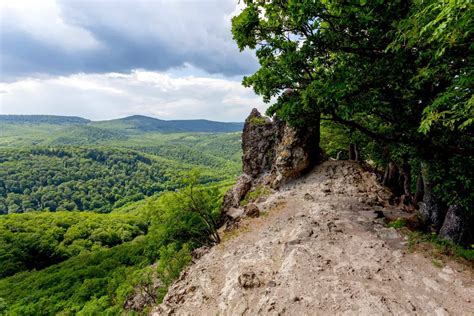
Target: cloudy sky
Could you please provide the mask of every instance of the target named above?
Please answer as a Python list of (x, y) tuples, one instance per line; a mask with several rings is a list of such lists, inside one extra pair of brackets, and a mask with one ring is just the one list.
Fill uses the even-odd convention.
[(242, 121), (253, 106), (263, 110), (265, 106), (252, 90), (241, 86), (242, 76), (254, 72), (258, 66), (252, 51), (239, 52), (230, 32), (230, 18), (239, 12), (238, 0), (14, 0), (0, 1), (0, 114), (41, 114), (74, 115), (96, 120), (116, 118), (136, 114), (148, 115), (165, 119), (190, 118), (202, 118), (224, 121)]

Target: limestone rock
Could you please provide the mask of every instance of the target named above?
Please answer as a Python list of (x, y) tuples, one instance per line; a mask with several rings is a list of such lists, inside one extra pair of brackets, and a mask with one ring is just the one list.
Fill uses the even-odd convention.
[(276, 175), (276, 179), (272, 184), (273, 187), (277, 187), (286, 182), (299, 176), (315, 164), (319, 157), (319, 129), (315, 128), (297, 128), (286, 125), (284, 128), (282, 138), (276, 147), (275, 152), (275, 156), (276, 158), (273, 171)]
[(274, 158), (274, 153), (273, 149), (276, 139), (275, 126), (270, 119), (262, 116), (257, 109), (253, 109), (245, 122), (242, 137), (242, 143), (243, 155), (242, 159), (243, 165), (243, 172), (253, 178), (257, 178), (261, 174), (266, 171), (270, 171)]
[(231, 208), (240, 208), (240, 203), (245, 196), (250, 190), (252, 186), (252, 180), (250, 176), (246, 174), (242, 174), (239, 178), (234, 186), (228, 191), (226, 193), (223, 199), (222, 208), (222, 214), (228, 213)]
[(236, 185), (225, 194), (222, 206), (223, 219), (229, 219), (228, 213), (236, 213), (235, 208), (240, 208), (240, 203), (253, 187), (262, 186), (270, 186), (276, 189), (288, 181), (296, 178), (316, 164), (320, 158), (319, 139), (319, 128), (303, 128), (290, 126), (276, 118), (272, 120), (261, 115), (257, 109), (253, 109), (245, 122), (242, 137), (242, 151), (243, 175), (238, 179)]

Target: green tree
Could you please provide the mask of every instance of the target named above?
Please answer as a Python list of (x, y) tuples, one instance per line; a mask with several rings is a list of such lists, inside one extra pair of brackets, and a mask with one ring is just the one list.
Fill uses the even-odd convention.
[[(268, 102), (275, 100), (267, 112), (293, 124), (306, 125), (320, 124), (314, 118), (321, 113), (323, 120), (330, 120), (344, 127), (348, 133), (364, 135), (368, 159), (380, 159), (382, 163), (398, 159), (401, 166), (409, 158), (414, 170), (420, 168), (420, 160), (430, 165), (429, 182), (433, 184), (429, 189), (439, 193), (454, 187), (456, 200), (440, 194), (441, 210), (454, 203), (462, 206), (469, 214), (474, 204), (473, 183), (465, 178), (453, 176), (463, 169), (468, 174), (472, 174), (474, 146), (472, 126), (473, 116), (472, 98), (473, 78), (473, 4), (462, 0), (446, 2), (437, 0), (408, 2), (402, 0), (388, 1), (290, 0), (284, 1), (244, 0), (244, 10), (232, 20), (232, 33), (240, 49), (255, 49), (260, 66), (256, 73), (243, 79), (243, 84), (251, 87)], [(440, 179), (441, 173), (448, 178)], [(458, 163), (440, 163), (449, 161)]]

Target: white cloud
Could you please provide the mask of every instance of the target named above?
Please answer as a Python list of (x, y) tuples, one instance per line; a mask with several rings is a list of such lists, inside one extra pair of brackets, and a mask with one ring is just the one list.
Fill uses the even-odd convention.
[(0, 114), (38, 114), (75, 115), (93, 119), (107, 119), (137, 114), (148, 115), (165, 119), (181, 119), (202, 118), (223, 121), (242, 121), (254, 106), (264, 111), (266, 107), (259, 97), (255, 95), (251, 89), (244, 88), (239, 81), (231, 80), (214, 76), (184, 76), (178, 77), (168, 72), (156, 72), (141, 70), (135, 70), (127, 74), (108, 73), (104, 74), (77, 74), (68, 76), (54, 77), (39, 79), (26, 79), (10, 83), (0, 83)]

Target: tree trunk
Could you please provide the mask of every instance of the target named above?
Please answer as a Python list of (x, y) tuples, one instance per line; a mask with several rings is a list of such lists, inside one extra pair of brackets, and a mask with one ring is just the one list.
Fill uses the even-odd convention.
[(349, 160), (356, 160), (356, 153), (357, 149), (355, 144), (354, 143), (350, 143), (349, 148)]
[(431, 180), (429, 167), (424, 161), (421, 165), (421, 169), (423, 180), (423, 190), (424, 192), (423, 201), (420, 205), (420, 212), (424, 221), (428, 224), (433, 226), (434, 230), (438, 232), (442, 225), (444, 220), (444, 213), (435, 196), (433, 192), (433, 187), (434, 185)]
[(385, 173), (383, 181), (383, 185), (387, 186), (393, 193), (396, 197), (402, 196), (403, 192), (400, 186), (399, 179), (400, 181), (400, 174), (399, 169), (395, 163), (394, 162), (390, 162), (387, 167)]
[(416, 188), (415, 199), (415, 204), (419, 204), (418, 203), (423, 201), (424, 191), (424, 187), (423, 178), (421, 174), (422, 173), (420, 173), (417, 178)]
[(472, 228), (474, 225), (472, 218), (472, 216), (469, 217), (465, 210), (458, 206), (454, 205), (449, 207), (443, 224), (440, 230), (439, 235), (444, 238), (448, 239), (456, 243), (463, 245), (470, 245), (474, 243), (474, 232)]

